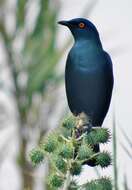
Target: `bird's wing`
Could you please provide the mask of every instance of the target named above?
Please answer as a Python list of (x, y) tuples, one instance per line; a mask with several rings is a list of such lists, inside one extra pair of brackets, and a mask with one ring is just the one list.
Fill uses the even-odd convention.
[(73, 90), (74, 92), (73, 87), (73, 77), (74, 77), (72, 72), (70, 72), (74, 69), (72, 67), (72, 63), (70, 55), (70, 53), (67, 58), (66, 64), (65, 75), (65, 80), (66, 94), (68, 102), (69, 107), (72, 113), (76, 114), (75, 111), (76, 113), (74, 105), (76, 105), (75, 96), (74, 98)]
[(84, 111), (89, 115), (93, 115), (93, 120), (95, 124), (99, 124), (103, 121), (106, 114), (108, 110), (111, 98), (112, 91), (113, 87), (113, 75), (112, 62), (110, 57), (105, 51), (104, 54), (100, 63), (100, 64), (104, 63), (103, 70), (101, 74), (99, 70), (97, 70), (93, 72), (81, 71), (81, 68), (78, 72), (75, 68), (75, 64), (74, 63), (75, 59), (71, 59), (70, 55), (68, 56), (66, 66), (65, 79), (66, 87), (66, 91), (69, 107), (72, 113), (77, 114), (83, 111)]
[(108, 53), (104, 51), (104, 55), (109, 68), (109, 81), (111, 85), (110, 84), (111, 90), (112, 92), (114, 82), (113, 71), (113, 66), (111, 58)]

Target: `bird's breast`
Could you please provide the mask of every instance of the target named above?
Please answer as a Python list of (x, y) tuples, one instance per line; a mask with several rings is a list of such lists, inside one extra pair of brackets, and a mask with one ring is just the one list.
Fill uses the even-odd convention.
[(82, 43), (78, 44), (80, 43), (76, 44), (75, 45), (72, 49), (70, 54), (72, 62), (74, 69), (79, 70), (77, 69), (84, 71), (84, 72), (87, 71), (87, 72), (90, 71), (90, 72), (96, 70), (98, 67), (100, 70), (102, 63), (103, 65), (103, 61), (101, 51), (100, 49), (94, 46), (90, 45), (89, 46), (85, 44)]

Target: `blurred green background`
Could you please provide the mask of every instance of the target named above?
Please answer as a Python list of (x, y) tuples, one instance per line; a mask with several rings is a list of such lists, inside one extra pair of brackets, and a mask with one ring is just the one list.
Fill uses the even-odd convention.
[[(11, 185), (10, 190), (33, 190), (49, 189), (46, 185), (46, 177), (48, 173), (48, 167), (46, 164), (39, 168), (34, 168), (29, 161), (28, 155), (30, 150), (39, 143), (44, 136), (56, 125), (68, 110), (65, 98), (64, 91), (64, 66), (66, 53), (70, 46), (72, 41), (68, 32), (64, 33), (64, 29), (60, 29), (56, 22), (60, 19), (70, 19), (74, 15), (79, 17), (84, 16), (88, 18), (92, 15), (96, 15), (91, 18), (97, 22), (99, 29), (103, 31), (101, 35), (102, 40), (110, 39), (108, 45), (104, 43), (105, 47), (109, 46), (108, 50), (115, 57), (114, 60), (116, 62), (118, 57), (127, 51), (126, 44), (112, 44), (111, 41), (115, 41), (115, 36), (119, 34), (120, 28), (118, 32), (113, 33), (112, 28), (115, 25), (109, 25), (109, 28), (104, 24), (105, 29), (101, 28), (101, 16), (96, 20), (98, 14), (103, 10), (105, 15), (110, 7), (106, 5), (101, 7), (98, 0), (92, 1), (88, 0), (82, 1), (76, 1), (43, 0), (0, 0), (0, 70), (1, 74), (0, 83), (0, 90), (1, 104), (0, 102), (1, 137), (2, 141), (0, 149), (0, 178), (3, 180), (0, 183), (0, 190), (5, 190), (10, 188), (4, 183)], [(128, 190), (126, 171), (120, 173), (121, 179), (118, 187), (118, 172), (117, 167), (118, 161), (116, 157), (116, 139), (115, 126), (120, 126), (120, 132), (123, 138), (119, 140), (120, 147), (124, 150), (124, 154), (128, 155), (129, 159), (132, 160), (132, 155), (130, 152), (132, 144), (127, 131), (123, 129), (125, 122), (128, 127), (128, 118), (125, 116), (123, 123), (119, 118), (117, 123), (108, 122), (108, 125), (114, 126), (113, 135), (113, 145), (114, 168), (110, 170), (110, 174), (115, 178), (115, 190), (122, 188)], [(117, 80), (124, 80), (119, 73), (118, 64), (115, 67), (116, 81), (116, 91), (121, 93), (127, 90), (126, 83), (123, 84), (124, 88), (119, 88), (121, 83)], [(11, 165), (13, 161), (13, 168), (8, 170), (9, 164), (4, 165), (5, 160), (11, 156)], [(120, 118), (125, 112), (120, 113), (116, 112), (120, 109), (118, 105), (115, 111)], [(123, 102), (120, 96), (116, 96), (118, 100), (113, 107), (121, 101)], [(121, 74), (124, 69), (122, 64), (120, 72)], [(113, 7), (120, 8), (113, 2)], [(117, 14), (117, 20), (120, 15), (120, 10)], [(129, 72), (126, 70), (125, 75), (129, 76)], [(127, 141), (128, 145), (124, 145), (123, 141)], [(126, 8), (122, 15), (125, 15), (127, 11)], [(130, 30), (126, 25), (124, 30)], [(9, 149), (14, 154), (8, 154)], [(129, 108), (127, 113), (125, 115), (130, 115)], [(11, 144), (12, 138), (16, 140)], [(4, 134), (4, 130), (10, 133)], [(122, 110), (126, 107), (122, 105)], [(99, 175), (99, 171), (94, 172)], [(128, 2), (125, 3), (129, 7)], [(128, 65), (127, 69), (130, 69)]]

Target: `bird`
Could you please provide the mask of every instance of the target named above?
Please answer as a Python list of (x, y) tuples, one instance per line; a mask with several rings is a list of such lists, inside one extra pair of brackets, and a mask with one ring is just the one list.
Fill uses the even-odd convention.
[[(74, 39), (74, 43), (67, 57), (66, 65), (65, 70), (65, 80), (66, 94), (68, 102), (69, 107), (73, 115), (77, 116), (82, 113), (83, 113), (90, 118), (91, 124), (93, 127), (102, 126), (104, 120), (109, 108), (111, 100), (113, 88), (114, 81), (113, 72), (113, 66), (112, 61), (110, 56), (103, 48), (100, 38), (99, 33), (96, 27), (90, 20), (83, 18), (76, 18), (69, 20), (64, 20), (57, 22), (60, 24), (68, 27), (72, 34)], [(95, 145), (94, 150), (99, 153), (99, 145)], [(93, 166), (96, 164), (91, 162), (88, 165)]]

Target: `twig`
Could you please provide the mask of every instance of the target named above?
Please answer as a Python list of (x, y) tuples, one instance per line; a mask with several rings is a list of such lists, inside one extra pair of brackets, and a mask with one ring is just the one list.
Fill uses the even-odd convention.
[(69, 169), (66, 176), (66, 179), (64, 185), (63, 190), (67, 190), (70, 184), (71, 180), (71, 177)]

